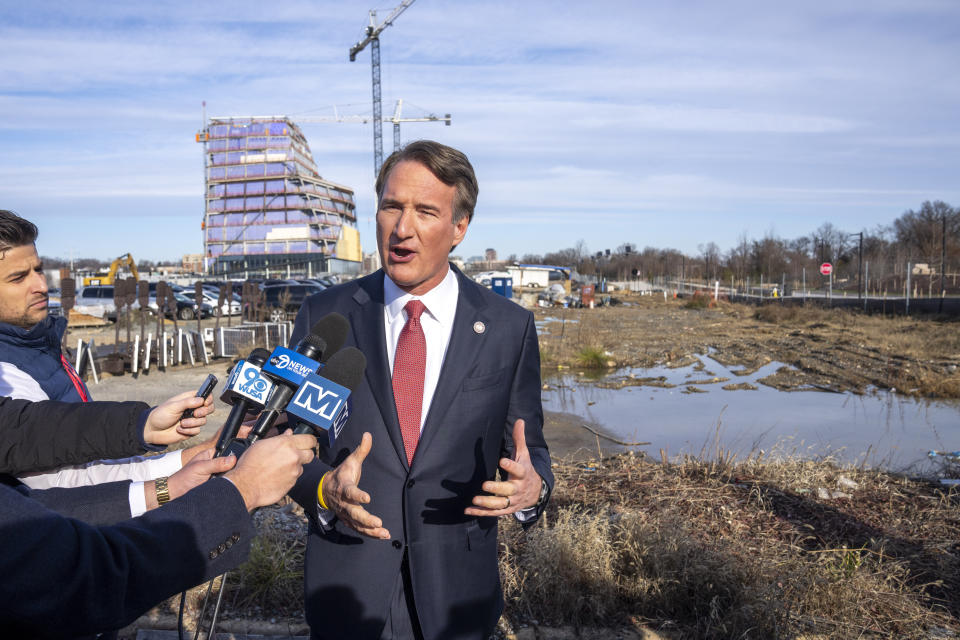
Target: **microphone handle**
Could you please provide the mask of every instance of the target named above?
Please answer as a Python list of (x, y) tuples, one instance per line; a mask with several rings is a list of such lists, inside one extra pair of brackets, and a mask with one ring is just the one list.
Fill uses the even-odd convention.
[[(269, 408), (264, 410), (261, 414), (247, 438), (247, 444), (252, 444), (265, 435), (272, 427), (283, 411), (282, 409)], [(288, 389), (286, 386), (282, 388)]]
[(236, 436), (250, 406), (249, 400), (243, 399), (234, 404), (222, 428), (216, 445), (214, 457), (222, 457), (230, 443)]
[(296, 434), (308, 434), (315, 435), (316, 431), (311, 425), (301, 422), (294, 428), (293, 433)]

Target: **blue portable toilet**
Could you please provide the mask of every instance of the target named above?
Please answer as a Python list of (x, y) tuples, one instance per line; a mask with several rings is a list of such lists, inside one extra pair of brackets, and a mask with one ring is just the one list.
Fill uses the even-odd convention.
[(493, 292), (505, 297), (509, 299), (512, 298), (512, 277), (493, 277), (491, 281), (491, 288)]

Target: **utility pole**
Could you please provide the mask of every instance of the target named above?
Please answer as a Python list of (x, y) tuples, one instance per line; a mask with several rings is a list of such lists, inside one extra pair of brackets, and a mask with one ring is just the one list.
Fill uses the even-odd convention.
[(379, 34), (387, 27), (405, 10), (412, 4), (415, 0), (404, 0), (401, 4), (396, 7), (382, 23), (377, 24), (376, 17), (376, 10), (369, 10), (369, 24), (366, 29), (366, 37), (354, 45), (349, 51), (349, 58), (351, 62), (356, 60), (356, 55), (364, 49), (367, 44), (371, 44), (371, 61), (372, 83), (374, 146), (374, 161), (375, 167), (374, 176), (378, 175), (383, 161), (381, 84), (380, 75), (380, 53)]
[(942, 214), (941, 252), (940, 286), (940, 298), (938, 308), (938, 313), (942, 313), (943, 309), (945, 290), (945, 261), (946, 217), (946, 210)]
[(859, 238), (858, 253), (858, 300), (862, 300), (863, 296), (862, 288), (863, 282), (863, 274), (862, 267), (863, 263), (862, 259), (863, 241), (863, 231), (860, 232), (847, 234), (847, 237), (858, 236)]

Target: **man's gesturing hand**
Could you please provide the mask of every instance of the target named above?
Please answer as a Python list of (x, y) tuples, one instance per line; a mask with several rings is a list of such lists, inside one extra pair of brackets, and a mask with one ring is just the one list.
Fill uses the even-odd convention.
[(362, 505), (368, 504), (371, 500), (369, 495), (358, 487), (362, 469), (362, 464), (372, 448), (372, 435), (365, 432), (359, 446), (338, 466), (325, 475), (322, 482), (323, 501), (330, 510), (349, 527), (362, 534), (373, 538), (390, 539), (390, 532), (382, 526), (382, 520), (366, 511)]
[(309, 434), (294, 434), (289, 430), (277, 437), (261, 439), (249, 447), (240, 457), (235, 468), (224, 475), (235, 484), (243, 497), (248, 510), (272, 504), (281, 499), (293, 486), (303, 471), (302, 466), (312, 460), (314, 456), (313, 449), (316, 445), (316, 438)]
[[(175, 443), (197, 434), (206, 422), (206, 416), (214, 412), (212, 395), (205, 400), (196, 396), (195, 392), (189, 391), (174, 396), (151, 410), (147, 418), (144, 429), (144, 439), (148, 444), (167, 445)], [(181, 420), (181, 416), (186, 409), (194, 409), (194, 417)]]
[(472, 500), (473, 507), (465, 508), (465, 514), (473, 516), (499, 516), (509, 514), (535, 506), (538, 502), (542, 484), (542, 480), (533, 467), (525, 441), (525, 422), (519, 418), (513, 426), (513, 438), (515, 449), (514, 459), (501, 458), (499, 467), (508, 473), (506, 481), (487, 481), (483, 483), (482, 489), (492, 495), (477, 495)]

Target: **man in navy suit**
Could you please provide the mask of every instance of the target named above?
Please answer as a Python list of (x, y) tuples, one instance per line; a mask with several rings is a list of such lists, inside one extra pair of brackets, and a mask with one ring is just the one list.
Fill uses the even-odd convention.
[(504, 607), (497, 561), (497, 517), (509, 515), (531, 524), (543, 509), (553, 484), (549, 454), (543, 437), (538, 344), (532, 313), (469, 280), (447, 261), (449, 252), (463, 240), (474, 211), (478, 189), (473, 169), (464, 153), (432, 141), (418, 141), (389, 156), (378, 177), (377, 241), (383, 268), (370, 276), (329, 289), (308, 299), (298, 316), (292, 341), (298, 340), (319, 317), (336, 310), (352, 324), (348, 342), (362, 350), (368, 360), (365, 379), (352, 394), (354, 413), (333, 447), (321, 446), (319, 459), (308, 466), (291, 494), (312, 516), (305, 561), (305, 607), (313, 638), (489, 638)]

